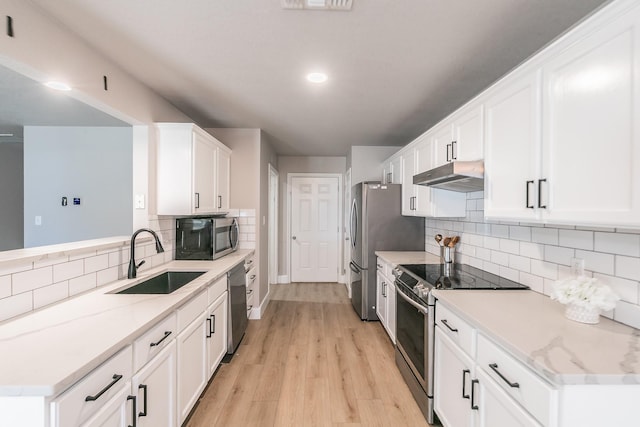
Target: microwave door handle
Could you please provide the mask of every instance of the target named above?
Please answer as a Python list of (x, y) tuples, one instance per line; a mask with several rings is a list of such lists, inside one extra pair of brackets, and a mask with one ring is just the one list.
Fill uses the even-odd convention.
[[(237, 249), (237, 248), (239, 244), (239, 227), (238, 222), (236, 218), (234, 218), (232, 222), (232, 224), (230, 228), (229, 233), (230, 244), (233, 250)], [(234, 236), (235, 233), (235, 238)]]

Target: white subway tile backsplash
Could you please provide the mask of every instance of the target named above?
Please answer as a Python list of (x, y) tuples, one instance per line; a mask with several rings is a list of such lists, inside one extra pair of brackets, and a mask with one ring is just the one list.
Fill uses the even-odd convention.
[(53, 282), (61, 282), (61, 281), (80, 276), (84, 274), (84, 264), (83, 260), (74, 260), (76, 261), (66, 262), (66, 263), (53, 266)]
[(606, 274), (613, 275), (615, 263), (614, 255), (597, 252), (579, 250), (575, 250), (575, 258), (584, 259), (585, 263), (585, 270)]
[(481, 247), (476, 247), (476, 257), (482, 260), (490, 261), (492, 251), (489, 249)]
[(614, 292), (623, 300), (633, 304), (638, 304), (639, 300), (639, 285), (638, 281), (633, 281), (613, 276), (596, 273), (593, 276), (603, 283), (611, 287)]
[(489, 249), (495, 250), (499, 250), (500, 248), (500, 239), (493, 237), (485, 236), (484, 239), (484, 246)]
[(481, 259), (477, 258), (469, 258), (468, 261), (467, 261), (469, 265), (476, 268), (483, 269), (483, 262)]
[(519, 279), (519, 271), (508, 267), (502, 266), (500, 266), (499, 273), (499, 275), (510, 280), (514, 281), (518, 281)]
[(480, 235), (490, 235), (491, 233), (491, 224), (485, 223), (476, 223), (476, 233)]
[(594, 233), (590, 231), (570, 230), (559, 230), (559, 245), (561, 246), (573, 248), (589, 250), (593, 250), (594, 246)]
[(514, 240), (525, 241), (531, 241), (531, 227), (515, 226), (509, 226), (509, 238)]
[(33, 262), (33, 268), (39, 268), (59, 264), (68, 262), (69, 257), (65, 255), (55, 256), (50, 257), (46, 256), (38, 260)]
[(633, 280), (640, 280), (640, 258), (630, 257), (619, 255), (615, 255), (615, 274), (616, 276)]
[(506, 225), (492, 224), (491, 228), (491, 232), (492, 236), (502, 238), (509, 238), (509, 226)]
[(462, 237), (463, 241), (475, 246), (484, 246), (485, 244), (485, 237), (484, 237), (480, 235), (473, 234), (469, 234), (471, 235), (466, 235)]
[(37, 289), (33, 291), (33, 304), (35, 309), (63, 300), (69, 297), (69, 288), (68, 281), (67, 280), (41, 288)]
[(6, 298), (0, 299), (0, 321), (8, 319), (33, 310), (32, 292), (26, 292), (19, 294)]
[(519, 254), (520, 250), (520, 245), (518, 241), (511, 240), (507, 239), (500, 239), (499, 245), (501, 251), (506, 252), (512, 254)]
[(623, 301), (618, 301), (614, 310), (614, 320), (624, 323), (640, 330), (640, 306)]
[(537, 276), (524, 272), (520, 271), (519, 282), (528, 286), (533, 290), (542, 294), (544, 290), (544, 278)]
[(544, 245), (534, 243), (526, 242), (520, 242), (520, 255), (530, 258), (540, 260), (544, 260)]
[(485, 261), (483, 263), (482, 269), (491, 273), (498, 275), (500, 274), (500, 266), (497, 264), (491, 262)]
[(97, 287), (96, 272), (75, 278), (69, 280), (69, 295), (72, 296), (86, 291)]
[(85, 274), (91, 273), (100, 270), (105, 269), (109, 267), (109, 256), (106, 254), (96, 256), (84, 259), (84, 270)]
[(629, 256), (640, 257), (640, 235), (634, 234), (610, 233), (597, 232), (595, 235), (595, 251), (604, 252)]
[(523, 256), (513, 255), (509, 255), (509, 262), (508, 266), (513, 269), (523, 272), (529, 273), (531, 268), (531, 259)]
[(550, 262), (556, 263), (557, 264), (570, 265), (570, 260), (574, 257), (575, 253), (574, 249), (567, 248), (549, 245), (545, 245), (544, 252), (544, 260)]
[(468, 222), (464, 222), (466, 223), (460, 223), (463, 224), (463, 231), (466, 233), (475, 233), (476, 229), (476, 223)]
[(545, 228), (535, 227), (531, 229), (531, 241), (535, 243), (539, 243), (551, 245), (558, 245), (558, 229)]
[(112, 267), (96, 272), (96, 278), (97, 286), (101, 286), (109, 283), (117, 281), (119, 277), (118, 278), (119, 267)]
[(535, 275), (540, 276), (547, 279), (554, 280), (558, 280), (558, 265), (553, 263), (537, 260), (531, 260), (531, 273)]
[(51, 266), (17, 273), (12, 275), (12, 294), (18, 294), (49, 285), (53, 283), (53, 270)]
[(508, 266), (509, 264), (509, 254), (503, 252), (497, 251), (492, 251), (491, 254), (491, 258), (490, 260), (492, 263), (504, 266)]
[(34, 267), (32, 262), (15, 262), (17, 263), (12, 263), (5, 265), (0, 268), (0, 276), (2, 276), (30, 270)]

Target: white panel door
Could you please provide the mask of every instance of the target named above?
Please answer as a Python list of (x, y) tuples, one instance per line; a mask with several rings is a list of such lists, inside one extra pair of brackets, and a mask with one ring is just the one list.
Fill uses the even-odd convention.
[(135, 402), (135, 397), (130, 395), (130, 383), (126, 383), (128, 384), (108, 402), (90, 419), (85, 423), (81, 427), (125, 427), (134, 423), (134, 417), (138, 407)]
[(453, 132), (451, 122), (443, 124), (433, 131), (432, 142), (434, 152), (433, 167), (437, 167), (452, 161), (451, 151), (452, 153)]
[(193, 136), (193, 186), (194, 190), (193, 201), (193, 213), (198, 213), (215, 212), (217, 209), (217, 199), (214, 188), (216, 176), (215, 168), (216, 154), (216, 148), (213, 143), (198, 133), (194, 131)]
[(176, 345), (174, 340), (148, 363), (132, 378), (132, 393), (137, 396), (137, 427), (149, 427), (162, 426), (171, 427), (176, 425)]
[(409, 149), (401, 156), (401, 162), (403, 175), (401, 185), (402, 183), (402, 198), (401, 196), (402, 207), (401, 214), (407, 216), (415, 216), (415, 209), (416, 209), (414, 188), (416, 187), (413, 183), (413, 177), (415, 170), (415, 152), (413, 149)]
[(206, 349), (205, 345), (206, 335), (206, 322), (203, 314), (195, 320), (184, 330), (177, 336), (177, 410), (178, 424), (181, 425), (195, 404), (200, 394), (205, 387), (208, 379), (206, 372)]
[(216, 170), (216, 187), (217, 191), (216, 206), (218, 211), (228, 211), (230, 206), (229, 198), (230, 186), (230, 157), (231, 153), (225, 149), (219, 148), (216, 149), (217, 172)]
[(483, 106), (475, 102), (468, 108), (466, 108), (456, 115), (453, 126), (453, 139), (450, 156), (452, 160), (465, 161), (473, 161), (483, 159)]
[(336, 282), (338, 275), (339, 248), (338, 244), (339, 228), (338, 216), (339, 200), (339, 181), (337, 177), (292, 177), (291, 223), (291, 281), (296, 282)]
[(540, 72), (534, 70), (522, 77), (503, 83), (503, 87), (489, 98), (486, 104), (485, 194), (485, 217), (490, 218), (523, 219), (531, 222), (540, 216), (537, 206), (537, 188), (539, 173), (539, 164), (541, 144), (541, 95)]
[(545, 216), (548, 221), (570, 224), (638, 224), (640, 213), (640, 114), (638, 110), (640, 83), (640, 33), (637, 23), (640, 18), (640, 11), (636, 10), (619, 18), (576, 43), (543, 66), (543, 79), (545, 83), (544, 102), (543, 166), (542, 205), (546, 207)]

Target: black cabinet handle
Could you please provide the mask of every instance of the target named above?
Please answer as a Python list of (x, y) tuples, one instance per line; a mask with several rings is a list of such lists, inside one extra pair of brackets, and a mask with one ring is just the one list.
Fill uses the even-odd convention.
[(112, 378), (113, 381), (104, 388), (97, 394), (93, 396), (92, 395), (86, 396), (85, 401), (94, 401), (98, 399), (122, 378), (123, 376), (118, 374), (114, 374)]
[(158, 346), (166, 339), (170, 336), (172, 332), (170, 331), (166, 331), (165, 330), (164, 335), (159, 341), (150, 343), (150, 347)]
[(466, 393), (466, 375), (469, 374), (470, 374), (470, 370), (465, 369), (465, 370), (461, 371), (463, 372), (462, 379), (462, 396), (464, 399), (468, 399), (470, 398), (469, 394)]
[(538, 208), (545, 209), (547, 208), (547, 206), (541, 204), (541, 197), (542, 199), (541, 191), (542, 183), (548, 181), (545, 179), (541, 179), (539, 180), (538, 181)]
[(458, 329), (456, 328), (451, 327), (448, 323), (446, 319), (442, 319), (442, 322), (450, 331), (458, 333)]
[(498, 369), (498, 365), (495, 363), (491, 363), (493, 364), (489, 364), (489, 367), (505, 382), (511, 387), (514, 388), (519, 388), (519, 383), (509, 381)]
[(215, 334), (215, 323), (216, 325), (215, 319), (215, 315), (213, 314), (211, 315), (210, 315), (212, 327), (211, 332), (212, 335)]
[(447, 144), (446, 147), (446, 161), (448, 162), (452, 161), (451, 160), (449, 156), (449, 148), (452, 147), (452, 144)]
[(454, 154), (454, 149), (456, 146), (457, 145), (457, 141), (452, 141), (451, 148), (451, 156), (452, 160), (457, 160), (457, 149), (455, 155)]
[(534, 207), (533, 205), (529, 205), (530, 195), (530, 184), (533, 184), (534, 182), (533, 180), (530, 180), (526, 181), (526, 198), (525, 207), (529, 209), (534, 209)]
[(147, 416), (147, 385), (140, 384), (138, 387), (139, 391), (141, 388), (143, 391), (143, 405), (144, 409), (139, 412), (138, 416), (142, 417)]
[(479, 380), (475, 379), (474, 378), (471, 382), (471, 400), (470, 402), (472, 411), (473, 410), (478, 410), (479, 408), (475, 403), (475, 384), (479, 384)]
[(222, 206), (222, 196), (220, 195), (218, 195), (218, 208), (219, 210)]
[(211, 318), (209, 317), (207, 317), (206, 320), (208, 324), (208, 326), (206, 334), (206, 338), (211, 338), (212, 335), (211, 330)]
[(136, 401), (136, 396), (129, 395), (127, 398), (127, 401), (132, 400), (133, 400), (132, 407), (132, 413), (133, 423), (132, 425), (128, 425), (128, 427), (136, 427), (137, 423), (137, 419), (136, 412), (137, 414)]

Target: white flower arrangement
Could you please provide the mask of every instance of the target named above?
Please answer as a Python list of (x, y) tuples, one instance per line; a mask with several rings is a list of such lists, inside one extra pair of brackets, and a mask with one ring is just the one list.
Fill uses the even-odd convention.
[(582, 276), (570, 277), (556, 281), (554, 284), (551, 299), (556, 300), (563, 304), (573, 304), (590, 310), (595, 309), (606, 311), (614, 308), (619, 298), (611, 289), (609, 286), (598, 283), (598, 279)]

